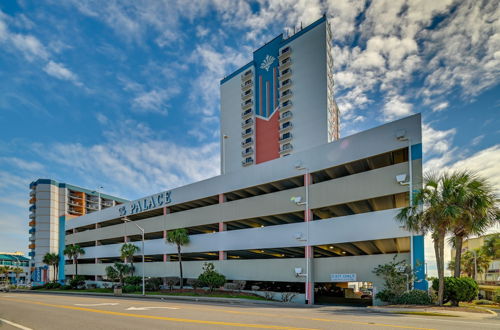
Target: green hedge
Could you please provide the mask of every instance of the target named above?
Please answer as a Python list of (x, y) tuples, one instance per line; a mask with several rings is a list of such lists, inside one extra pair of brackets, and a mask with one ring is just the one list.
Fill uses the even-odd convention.
[[(477, 297), (479, 289), (478, 284), (472, 278), (464, 277), (457, 278), (453, 277), (444, 277), (444, 296), (443, 302), (445, 303), (450, 301), (456, 305), (460, 302), (469, 302), (473, 300)], [(433, 280), (432, 288), (436, 291), (438, 290), (439, 284), (438, 278)]]
[(415, 289), (405, 293), (395, 299), (395, 303), (397, 304), (410, 305), (429, 305), (433, 303), (433, 299), (432, 298), (428, 293), (427, 291)]

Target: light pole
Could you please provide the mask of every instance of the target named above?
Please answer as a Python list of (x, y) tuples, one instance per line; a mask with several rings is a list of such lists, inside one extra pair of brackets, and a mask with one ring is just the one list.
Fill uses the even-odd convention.
[(138, 225), (134, 222), (133, 222), (129, 219), (125, 217), (121, 219), (126, 223), (128, 222), (132, 222), (141, 232), (142, 236), (142, 270), (142, 294), (144, 297), (145, 293), (145, 262), (144, 243), (144, 234), (145, 232), (143, 228)]
[(225, 134), (223, 134), (222, 145), (222, 165), (221, 163), (222, 174), (225, 174), (225, 147), (226, 143), (225, 140), (229, 138), (229, 136)]
[[(409, 203), (410, 209), (413, 205), (413, 178), (412, 161), (411, 140), (406, 134), (406, 130), (401, 130), (396, 133), (396, 137), (398, 141), (408, 141), (408, 152), (409, 174)], [(413, 273), (414, 264), (413, 245), (413, 232), (410, 232), (410, 266)]]
[(310, 281), (311, 261), (312, 248), (310, 247), (309, 238), (309, 222), (311, 221), (310, 217), (309, 206), (309, 185), (310, 181), (309, 172), (309, 168), (305, 167), (299, 162), (295, 167), (295, 169), (301, 171), (305, 171), (305, 177), (304, 181), (305, 185), (305, 201), (301, 202), (301, 197), (292, 197), (291, 201), (296, 203), (298, 205), (305, 205), (306, 234), (306, 251), (308, 255), (306, 255), (306, 303), (310, 304), (314, 304), (314, 298), (312, 293), (312, 289), (309, 285)]

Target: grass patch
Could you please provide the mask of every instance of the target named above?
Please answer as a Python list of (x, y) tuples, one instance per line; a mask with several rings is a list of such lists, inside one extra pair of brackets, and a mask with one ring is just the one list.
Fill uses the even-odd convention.
[(403, 311), (400, 311), (396, 312), (393, 313), (397, 314), (404, 314), (417, 315), (430, 316), (434, 316), (451, 317), (459, 317), (456, 315), (452, 315), (443, 313), (425, 312), (404, 311)]

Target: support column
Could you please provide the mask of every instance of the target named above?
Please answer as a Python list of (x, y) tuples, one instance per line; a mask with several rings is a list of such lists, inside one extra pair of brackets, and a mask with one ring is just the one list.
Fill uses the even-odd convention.
[[(307, 229), (307, 244), (305, 247), (305, 257), (307, 265), (307, 270), (308, 275), (306, 279), (305, 288), (306, 304), (314, 304), (314, 284), (313, 261), (313, 248), (310, 244), (310, 233)], [(308, 206), (309, 208), (304, 211), (304, 217), (306, 224), (312, 220), (312, 212), (309, 205)], [(311, 174), (304, 174), (304, 185), (307, 186), (311, 185), (312, 179)]]
[[(227, 252), (225, 251), (219, 251), (219, 260), (226, 260), (227, 258)], [(222, 232), (227, 230), (227, 225), (223, 222), (219, 222), (219, 232)], [(222, 193), (220, 194), (219, 195), (219, 204), (226, 202), (226, 196)]]
[[(171, 261), (170, 260), (170, 259), (168, 255), (167, 254), (163, 254), (163, 262)], [(163, 240), (166, 241), (167, 236), (167, 232), (165, 229), (163, 232)], [(165, 211), (166, 208), (164, 208), (164, 214), (166, 214)]]

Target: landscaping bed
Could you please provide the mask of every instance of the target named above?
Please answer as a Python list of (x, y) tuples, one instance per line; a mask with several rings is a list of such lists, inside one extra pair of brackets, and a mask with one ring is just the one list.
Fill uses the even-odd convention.
[(423, 305), (388, 305), (383, 307), (383, 308), (406, 309), (413, 309), (411, 310), (418, 309), (427, 312), (453, 311), (456, 312), (466, 312), (475, 313), (490, 314), (489, 310), (476, 306), (445, 306)]

